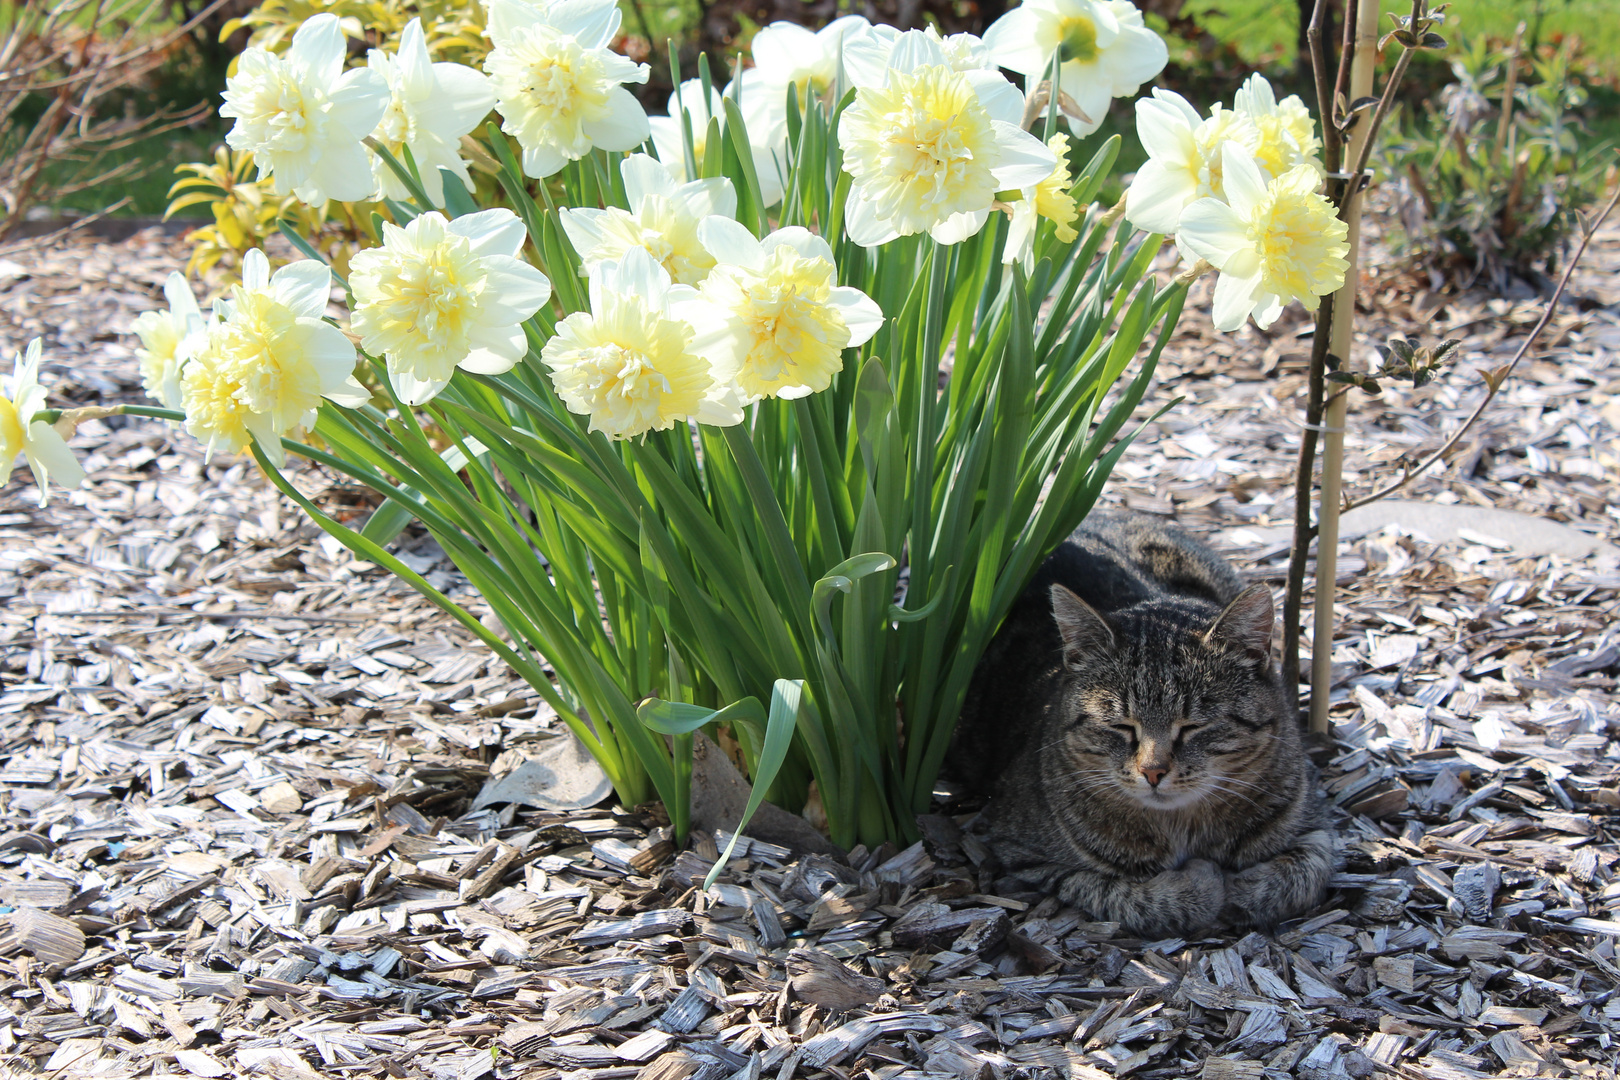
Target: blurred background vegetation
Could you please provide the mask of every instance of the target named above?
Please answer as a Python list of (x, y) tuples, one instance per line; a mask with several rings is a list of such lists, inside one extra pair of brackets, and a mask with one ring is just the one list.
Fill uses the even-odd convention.
[[(1469, 183), (1490, 183), (1489, 170), (1471, 169), (1468, 152), (1444, 162), (1439, 143), (1464, 139), (1440, 101), (1447, 86), (1467, 85), (1488, 109), (1500, 109), (1504, 68), (1515, 67), (1517, 90), (1529, 106), (1513, 123), (1540, 121), (1543, 127), (1524, 135), (1525, 144), (1543, 145), (1551, 102), (1554, 152), (1536, 158), (1536, 176), (1556, 187), (1600, 186), (1599, 149), (1620, 143), (1620, 4), (1613, 0), (1451, 0), (1444, 31), (1452, 47), (1444, 58), (1424, 53), (1409, 76), (1405, 101), (1429, 104), (1404, 108), (1390, 126), (1393, 152), (1426, 145), (1435, 168), (1465, 173), (1457, 190), (1466, 197)], [(166, 41), (161, 61), (95, 102), (97, 114), (132, 116), (218, 103), (230, 61), (251, 40), (277, 48), (301, 21), (320, 10), (336, 12), (350, 27), (355, 62), (369, 45), (389, 45), (410, 16), (421, 15), (438, 58), (476, 64), (482, 58), (481, 6), (473, 0), (260, 0), (145, 0), (152, 11), (141, 32)], [(935, 23), (943, 32), (981, 31), (1008, 7), (1005, 0), (664, 0), (620, 0), (625, 16), (619, 49), (652, 65), (653, 77), (641, 93), (650, 111), (661, 112), (670, 88), (669, 44), (673, 42), (683, 71), (690, 75), (701, 52), (716, 71), (729, 70), (758, 27), (781, 18), (816, 27), (850, 10), (902, 27)], [(1171, 63), (1159, 83), (1184, 94), (1201, 108), (1230, 95), (1248, 74), (1259, 70), (1284, 93), (1298, 92), (1315, 108), (1300, 52), (1302, 10), (1308, 18), (1312, 0), (1138, 0), (1148, 20), (1170, 43)], [(84, 161), (52, 162), (41, 187), (49, 211), (75, 213), (96, 212), (127, 196), (120, 215), (162, 215), (179, 165), (213, 162), (225, 130), (213, 112), (185, 126), (136, 138), (100, 151), (95, 167), (126, 166), (115, 183), (60, 194), (85, 167)], [(1103, 129), (1075, 149), (1084, 161), (1096, 143), (1116, 132), (1124, 136), (1119, 171), (1129, 173), (1144, 157), (1135, 139), (1130, 100), (1119, 100)], [(47, 109), (49, 96), (10, 88), (12, 140)], [(0, 0), (0, 43), (26, 9), (59, 6), (63, 0)], [(179, 216), (206, 218), (212, 213), (205, 198), (178, 209)], [(1378, 0), (1388, 12), (1408, 11), (1410, 0)], [(1332, 40), (1336, 41), (1343, 0), (1333, 0)], [(6, 116), (7, 87), (0, 73), (0, 121)], [(1469, 250), (1478, 272), (1499, 273)], [(1483, 151), (1493, 164), (1502, 158), (1500, 146)], [(1421, 225), (1408, 221), (1407, 235), (1419, 237)], [(1556, 243), (1557, 229), (1535, 241)], [(1497, 214), (1518, 212), (1510, 199)], [(0, 155), (8, 133), (0, 129)]]

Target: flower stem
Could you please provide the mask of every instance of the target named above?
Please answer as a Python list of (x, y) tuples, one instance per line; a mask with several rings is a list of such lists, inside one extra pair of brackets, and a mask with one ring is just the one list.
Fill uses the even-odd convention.
[(182, 422), (188, 418), (182, 410), (125, 404), (115, 407), (118, 414), (160, 419)]

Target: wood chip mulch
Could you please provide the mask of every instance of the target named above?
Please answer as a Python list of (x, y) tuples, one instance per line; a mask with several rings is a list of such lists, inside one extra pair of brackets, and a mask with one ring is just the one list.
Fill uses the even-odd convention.
[[(1143, 943), (1038, 895), (997, 893), (962, 816), (930, 815), (915, 846), (804, 859), (754, 841), (709, 894), (697, 888), (725, 835), (677, 851), (651, 812), (612, 806), (554, 812), (472, 801), (557, 733), (556, 719), (484, 649), (396, 581), (326, 540), (240, 460), (203, 461), (195, 441), (156, 422), (115, 419), (84, 426), (76, 442), (93, 482), (41, 511), (20, 476), (0, 496), (0, 1074), (76, 1077), (218, 1076), (734, 1080), (1200, 1076), (1212, 1080), (1614, 1076), (1620, 1030), (1620, 850), (1619, 637), (1620, 559), (1609, 545), (1582, 559), (1525, 556), (1487, 535), (1439, 544), (1394, 527), (1343, 543), (1333, 739), (1320, 753), (1346, 861), (1325, 905), (1276, 931)], [(1247, 574), (1278, 583), (1286, 553), (1265, 531), (1288, 522), (1304, 357), (1303, 319), (1216, 336), (1193, 305), (1162, 365), (1157, 400), (1185, 397), (1122, 461), (1108, 498), (1218, 534)], [(1550, 334), (1460, 453), (1409, 497), (1522, 510), (1615, 542), (1620, 472), (1620, 230), (1603, 233)], [(183, 258), (172, 240), (152, 231), (114, 245), (79, 236), (0, 266), (0, 352), (43, 334), (53, 403), (138, 400), (129, 324)], [(1363, 491), (1400, 459), (1437, 445), (1481, 393), (1474, 371), (1503, 362), (1536, 313), (1534, 303), (1432, 295), (1391, 267), (1370, 280), (1357, 357), (1393, 330), (1464, 338), (1462, 363), (1439, 384), (1352, 410), (1348, 488)], [(468, 604), (478, 603), (430, 539), (406, 534), (410, 563)], [(354, 487), (304, 467), (301, 486), (355, 520), (371, 505)]]

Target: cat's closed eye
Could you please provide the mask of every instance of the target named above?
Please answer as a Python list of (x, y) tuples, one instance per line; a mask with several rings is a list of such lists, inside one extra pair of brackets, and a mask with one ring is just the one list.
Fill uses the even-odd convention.
[(1137, 742), (1138, 734), (1135, 725), (1119, 724), (1109, 724), (1108, 728), (1125, 739), (1129, 745), (1134, 747)]

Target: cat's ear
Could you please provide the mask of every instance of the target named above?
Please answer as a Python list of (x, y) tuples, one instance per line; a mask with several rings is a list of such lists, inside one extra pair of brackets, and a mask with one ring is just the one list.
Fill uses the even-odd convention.
[(1204, 642), (1212, 646), (1240, 649), (1249, 659), (1259, 662), (1263, 671), (1270, 660), (1275, 617), (1274, 603), (1270, 589), (1263, 584), (1256, 583), (1243, 590), (1227, 607), (1203, 637)]
[(1070, 590), (1059, 584), (1053, 584), (1050, 591), (1053, 615), (1063, 641), (1065, 666), (1079, 667), (1089, 660), (1112, 651), (1115, 645), (1114, 633), (1099, 614)]

